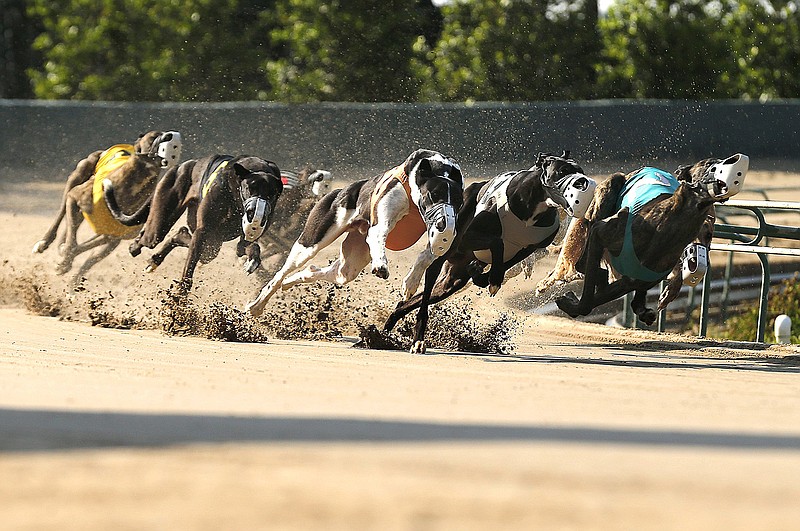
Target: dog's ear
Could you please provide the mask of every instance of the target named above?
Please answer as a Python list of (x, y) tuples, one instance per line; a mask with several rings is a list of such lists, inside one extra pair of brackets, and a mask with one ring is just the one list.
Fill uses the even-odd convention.
[(233, 166), (235, 174), (242, 180), (248, 177), (252, 173), (249, 171), (245, 167), (238, 163), (234, 163)]
[(433, 174), (433, 168), (430, 159), (426, 158), (423, 158), (418, 165), (417, 169), (418, 168), (417, 172), (423, 176), (428, 177)]
[(570, 151), (568, 150), (562, 150), (562, 153), (561, 158), (565, 159), (569, 159)]
[(675, 176), (678, 181), (682, 181), (691, 182), (692, 178), (691, 171), (692, 165), (681, 165), (675, 172)]

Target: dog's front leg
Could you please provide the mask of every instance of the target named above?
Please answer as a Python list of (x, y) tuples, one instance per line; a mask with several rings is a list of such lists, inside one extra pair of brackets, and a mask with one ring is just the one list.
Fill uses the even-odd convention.
[(403, 280), (402, 288), (403, 292), (403, 300), (408, 301), (414, 296), (425, 272), (435, 259), (429, 247), (426, 247), (417, 257), (415, 264)]
[(440, 272), (445, 261), (445, 257), (440, 257), (433, 262), (427, 269), (425, 273), (425, 281), (418, 312), (417, 317), (414, 340), (410, 350), (411, 353), (425, 354), (426, 349), (426, 344), (424, 338), (427, 327), (429, 315), (429, 306), (431, 299), (431, 294)]
[(389, 278), (388, 261), (386, 254), (386, 239), (399, 220), (409, 212), (409, 200), (402, 186), (398, 185), (386, 192), (384, 196), (379, 199), (374, 211), (373, 225), (369, 227), (366, 238), (372, 263), (372, 273), (380, 278), (385, 279)]
[(491, 297), (493, 297), (499, 290), (503, 282), (505, 274), (504, 253), (504, 244), (502, 238), (495, 238), (490, 245), (490, 250), (492, 258), (492, 262), (489, 272), (489, 284), (488, 289)]
[(645, 288), (639, 288), (635, 290), (633, 298), (631, 302), (631, 308), (640, 321), (649, 326), (655, 322), (657, 315), (656, 311), (646, 307), (646, 298), (648, 289), (654, 285), (655, 283), (650, 286)]

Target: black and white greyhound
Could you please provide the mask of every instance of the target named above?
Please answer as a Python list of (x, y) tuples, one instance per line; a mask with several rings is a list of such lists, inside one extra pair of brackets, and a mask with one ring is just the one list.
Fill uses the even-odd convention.
[[(373, 274), (385, 280), (389, 275), (386, 248), (397, 251), (407, 249), (427, 233), (429, 245), (418, 255), (415, 265), (403, 281), (406, 291), (415, 291), (425, 270), (438, 257), (448, 251), (455, 238), (456, 212), (461, 208), (464, 179), (459, 165), (450, 158), (436, 151), (421, 149), (414, 152), (401, 164), (384, 173), (330, 192), (312, 208), (302, 232), (293, 246), (283, 266), (260, 292), (257, 298), (247, 304), (246, 310), (256, 317), (262, 313), (268, 301), (278, 289), (288, 289), (296, 284), (325, 280), (341, 285), (351, 281), (371, 262)], [(323, 269), (311, 265), (300, 271), (311, 259), (345, 233), (338, 259)]]
[[(595, 181), (585, 175), (581, 167), (565, 152), (560, 156), (540, 153), (534, 165), (526, 170), (503, 173), (490, 180), (472, 184), (464, 191), (464, 204), (458, 214), (456, 242), (446, 254), (436, 259), (426, 271), (423, 291), (407, 300), (401, 301), (385, 323), (384, 330), (389, 331), (407, 314), (418, 308), (415, 336), (411, 349), (411, 353), (424, 353), (426, 349), (424, 338), (427, 326), (429, 305), (444, 300), (467, 286), (470, 280), (480, 287), (488, 286), (490, 296), (494, 296), (500, 288), (508, 269), (524, 260), (536, 250), (550, 245), (560, 229), (559, 207), (564, 208), (572, 217), (582, 217), (588, 208), (596, 186)], [(487, 264), (491, 269), (484, 273)]]

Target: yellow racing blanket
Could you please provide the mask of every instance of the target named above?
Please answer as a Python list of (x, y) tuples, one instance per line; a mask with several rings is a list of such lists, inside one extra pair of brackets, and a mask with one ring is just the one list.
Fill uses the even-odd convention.
[(129, 144), (118, 144), (109, 148), (102, 153), (95, 167), (92, 198), (93, 204), (91, 213), (83, 212), (84, 217), (96, 234), (123, 237), (134, 235), (139, 230), (140, 226), (131, 227), (124, 225), (114, 218), (110, 211), (104, 198), (102, 182), (106, 177), (126, 163), (134, 153), (134, 146)]

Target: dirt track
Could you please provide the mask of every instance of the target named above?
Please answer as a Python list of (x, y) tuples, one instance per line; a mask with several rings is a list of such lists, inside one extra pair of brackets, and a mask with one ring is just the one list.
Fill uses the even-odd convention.
[[(55, 205), (58, 186), (25, 187), (11, 183), (0, 187), (0, 222), (15, 229), (0, 235), (5, 253), (0, 331), (0, 474), (0, 520), (7, 529), (796, 529), (800, 518), (800, 351), (791, 347), (760, 349), (670, 335), (620, 331), (559, 318), (516, 315), (521, 324), (514, 354), (470, 354), (435, 351), (429, 356), (352, 348), (348, 342), (272, 341), (267, 344), (226, 343), (193, 337), (169, 337), (156, 330), (114, 330), (90, 326), (85, 318), (87, 300), (102, 295), (108, 311), (143, 317), (157, 312), (159, 293), (180, 270), (183, 253), (149, 276), (121, 249), (97, 268), (79, 293), (51, 274), (55, 251), (32, 257), (29, 249), (45, 229)], [(215, 263), (198, 271), (197, 301), (221, 300), (238, 306), (260, 286), (256, 279), (244, 277), (229, 248)], [(45, 298), (57, 301), (66, 320), (32, 315), (11, 295), (10, 282), (40, 285)], [(370, 313), (394, 296), (385, 282), (362, 276), (346, 291), (353, 300), (370, 300)], [(470, 297), (476, 314), (490, 320), (510, 296), (531, 287), (516, 279), (494, 301), (473, 292)], [(396, 288), (407, 263), (394, 254), (391, 282)]]

